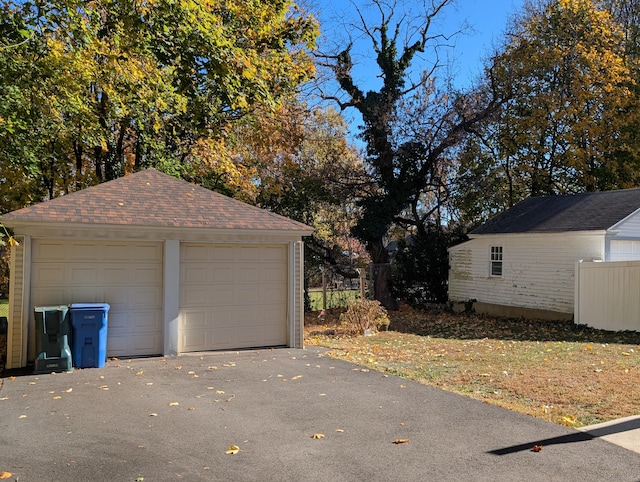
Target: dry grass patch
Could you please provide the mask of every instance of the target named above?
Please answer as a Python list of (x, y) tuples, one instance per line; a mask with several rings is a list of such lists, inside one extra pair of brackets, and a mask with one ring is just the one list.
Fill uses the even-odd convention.
[(359, 336), (357, 328), (340, 322), (340, 310), (329, 311), (324, 319), (318, 319), (316, 312), (306, 316), (305, 343), (330, 347), (330, 356), (441, 388), (563, 425), (578, 427), (640, 413), (640, 333), (616, 333), (579, 327), (570, 322), (549, 322), (530, 320), (498, 319), (476, 315), (460, 315), (439, 311), (416, 311), (404, 306), (399, 312), (389, 312), (390, 329), (370, 336)]

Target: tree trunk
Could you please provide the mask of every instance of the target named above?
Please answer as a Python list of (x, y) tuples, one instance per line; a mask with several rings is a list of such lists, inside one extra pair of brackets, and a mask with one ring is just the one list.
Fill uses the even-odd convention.
[(368, 242), (368, 250), (372, 260), (370, 267), (371, 279), (373, 283), (373, 291), (374, 299), (380, 302), (382, 306), (388, 310), (394, 311), (399, 309), (398, 303), (393, 295), (392, 286), (391, 266), (388, 252), (385, 247), (382, 239)]

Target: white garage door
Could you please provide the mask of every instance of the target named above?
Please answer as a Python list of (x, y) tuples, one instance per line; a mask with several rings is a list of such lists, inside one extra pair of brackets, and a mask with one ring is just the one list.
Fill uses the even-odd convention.
[(239, 246), (183, 243), (181, 249), (179, 351), (183, 352), (283, 345), (287, 344), (287, 246)]
[(640, 260), (640, 241), (626, 240), (612, 240), (610, 246), (610, 261), (629, 261)]
[(163, 353), (162, 310), (162, 265), (163, 249), (161, 243), (128, 242), (62, 241), (34, 240), (32, 248), (32, 306), (64, 305), (74, 303), (106, 303), (110, 305), (107, 329), (107, 356), (133, 356), (159, 354)]

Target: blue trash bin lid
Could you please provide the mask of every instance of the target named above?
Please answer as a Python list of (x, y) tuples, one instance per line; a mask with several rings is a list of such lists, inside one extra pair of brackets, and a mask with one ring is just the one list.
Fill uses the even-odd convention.
[(75, 303), (70, 305), (71, 310), (100, 310), (107, 311), (110, 309), (110, 305), (107, 303)]

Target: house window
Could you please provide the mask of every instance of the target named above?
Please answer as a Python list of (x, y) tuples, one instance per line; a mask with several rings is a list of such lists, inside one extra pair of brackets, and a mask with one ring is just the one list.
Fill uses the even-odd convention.
[(491, 276), (502, 276), (503, 249), (502, 246), (492, 246), (490, 256), (491, 270), (490, 272)]

